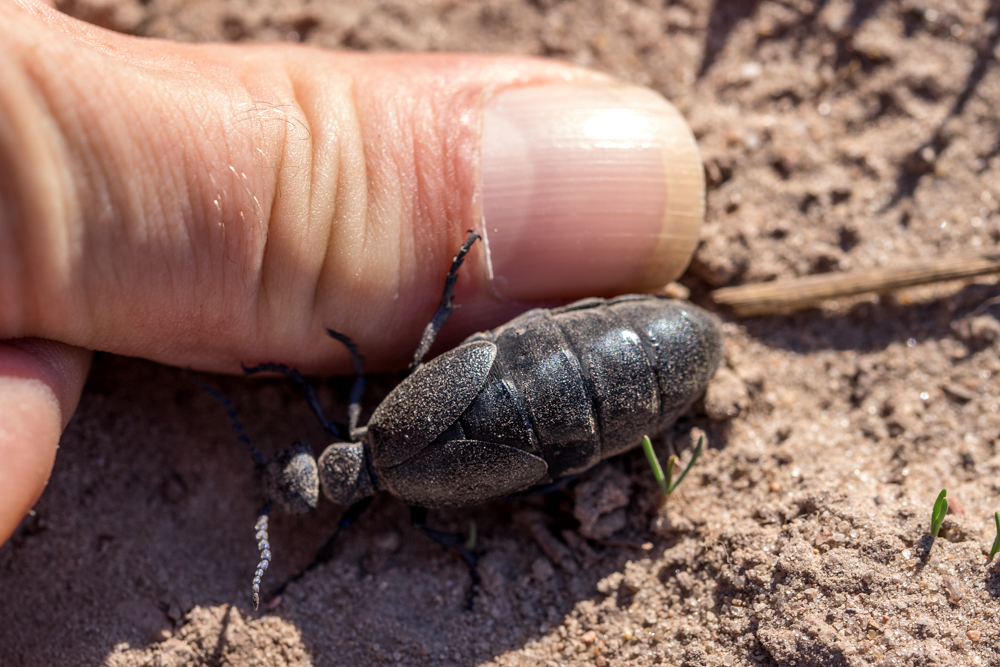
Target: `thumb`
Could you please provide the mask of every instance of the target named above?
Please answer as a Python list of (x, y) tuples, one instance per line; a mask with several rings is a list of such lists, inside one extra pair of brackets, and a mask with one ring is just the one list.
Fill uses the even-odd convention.
[(32, 336), (209, 370), (238, 371), (240, 362), (280, 361), (310, 372), (349, 371), (348, 355), (324, 336), (325, 325), (354, 337), (374, 369), (405, 365), (440, 297), (445, 271), (469, 228), (485, 236), (462, 269), (455, 301), (462, 306), (444, 333), (452, 339), (494, 325), (534, 303), (655, 288), (678, 276), (693, 251), (702, 214), (703, 176), (693, 137), (676, 110), (655, 93), (564, 64), (523, 58), (456, 55), (361, 55), (294, 46), (187, 45), (118, 35), (75, 21), (41, 4), (0, 2), (0, 268), (0, 338)]
[(40, 496), (51, 472), (60, 435), (73, 412), (79, 399), (90, 361), (91, 353), (64, 344), (34, 339), (22, 339), (0, 343), (0, 463), (0, 545), (13, 532), (20, 520)]

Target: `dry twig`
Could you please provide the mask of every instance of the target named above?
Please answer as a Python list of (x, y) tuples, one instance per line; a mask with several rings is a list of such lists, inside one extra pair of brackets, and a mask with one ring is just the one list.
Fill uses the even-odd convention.
[(900, 267), (850, 272), (815, 275), (760, 284), (752, 284), (715, 290), (711, 295), (715, 303), (730, 307), (736, 316), (746, 316), (786, 312), (812, 306), (828, 299), (870, 293), (882, 293), (902, 288), (973, 277), (1000, 272), (1000, 250), (992, 250), (972, 255), (964, 255), (923, 261)]

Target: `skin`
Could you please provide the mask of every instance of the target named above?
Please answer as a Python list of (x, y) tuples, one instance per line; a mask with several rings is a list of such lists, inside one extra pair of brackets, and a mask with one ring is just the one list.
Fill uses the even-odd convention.
[[(241, 363), (280, 362), (314, 374), (351, 373), (347, 351), (324, 336), (328, 325), (360, 341), (370, 370), (404, 367), (440, 297), (443, 274), (466, 234), (482, 217), (479, 189), (479, 119), (486, 101), (505, 88), (550, 83), (608, 83), (605, 76), (545, 60), (471, 55), (361, 55), (294, 46), (189, 45), (125, 36), (76, 21), (39, 2), (0, 0), (0, 357), (0, 542), (7, 538), (40, 495), (51, 471), (59, 437), (77, 404), (94, 349), (208, 371), (238, 373)], [(482, 244), (476, 244), (460, 277), (454, 300), (461, 305), (443, 336), (446, 344), (499, 323), (533, 305), (498, 298), (490, 286)], [(627, 291), (630, 285), (607, 285), (607, 293)], [(583, 295), (554, 293), (552, 302)]]

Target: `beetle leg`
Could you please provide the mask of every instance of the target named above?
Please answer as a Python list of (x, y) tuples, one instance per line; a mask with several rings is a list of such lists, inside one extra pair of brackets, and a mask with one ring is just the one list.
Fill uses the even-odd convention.
[(338, 522), (337, 528), (334, 532), (321, 547), (313, 561), (306, 569), (306, 572), (316, 566), (330, 561), (334, 554), (334, 546), (337, 539), (342, 531), (348, 528), (356, 522), (368, 508), (373, 500), (373, 495), (360, 500), (349, 507)]
[(356, 522), (370, 505), (373, 499), (372, 497), (367, 497), (351, 505), (344, 513), (338, 523), (334, 532), (320, 548), (312, 561), (301, 571), (288, 579), (271, 593), (271, 598), (275, 598), (283, 593), (287, 586), (295, 582), (320, 565), (330, 561), (333, 557), (335, 544), (341, 532)]
[(471, 611), (480, 586), (480, 578), (478, 573), (477, 556), (466, 544), (466, 539), (461, 533), (446, 533), (432, 529), (427, 526), (427, 508), (412, 506), (410, 508), (412, 524), (424, 534), (439, 544), (447, 548), (452, 548), (457, 550), (468, 567), (471, 579), (471, 585), (467, 599), (467, 609)]
[(452, 302), (452, 297), (460, 266), (462, 265), (467, 254), (476, 240), (480, 238), (479, 234), (469, 229), (469, 235), (454, 258), (446, 277), (445, 286), (441, 302), (437, 310), (423, 332), (421, 339), (408, 372), (412, 373), (421, 362), (433, 343), (438, 333), (443, 326), (454, 309)]
[(326, 328), (328, 335), (346, 346), (351, 356), (356, 375), (350, 395), (348, 430), (351, 440), (355, 442), (360, 441), (357, 433), (361, 407), (361, 402), (366, 385), (364, 365), (364, 358), (351, 338), (330, 328)]
[(264, 363), (253, 367), (241, 366), (246, 375), (251, 375), (263, 372), (276, 372), (282, 374), (296, 382), (301, 388), (309, 406), (316, 416), (325, 430), (333, 436), (345, 441), (350, 441), (350, 435), (347, 427), (342, 424), (327, 421), (324, 414), (314, 387), (305, 380), (297, 370), (281, 364), (269, 363)]
[(579, 476), (579, 474), (572, 474), (546, 484), (538, 485), (532, 487), (525, 490), (513, 493), (506, 496), (506, 500), (520, 500), (533, 498), (546, 495), (562, 489), (571, 482), (575, 481)]

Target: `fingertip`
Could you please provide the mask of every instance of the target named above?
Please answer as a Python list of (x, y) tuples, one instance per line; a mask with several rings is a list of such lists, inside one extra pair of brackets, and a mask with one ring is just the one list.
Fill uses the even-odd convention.
[(682, 273), (695, 249), (704, 210), (704, 172), (694, 136), (684, 119), (668, 101), (650, 89), (618, 83), (577, 82), (511, 88), (494, 97), (485, 108), (482, 138), (482, 184), (484, 235), (488, 243), (494, 290), (500, 298), (522, 300), (607, 296), (630, 291), (646, 291), (665, 285)]
[(0, 542), (7, 539), (40, 496), (51, 473), (60, 436), (78, 402), (91, 358), (89, 351), (55, 342), (37, 339), (21, 339), (0, 342), (0, 477)]

